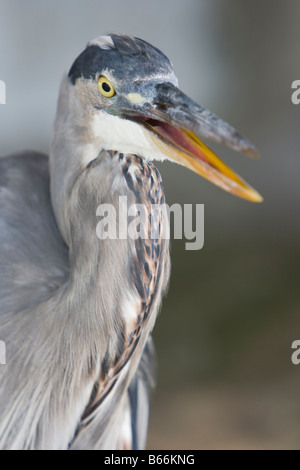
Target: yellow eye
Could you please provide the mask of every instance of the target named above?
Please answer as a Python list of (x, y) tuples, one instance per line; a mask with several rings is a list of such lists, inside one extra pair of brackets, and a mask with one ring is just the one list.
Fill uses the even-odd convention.
[(101, 75), (98, 81), (98, 86), (99, 90), (103, 96), (110, 98), (114, 96), (115, 94), (115, 90), (112, 84), (108, 79)]

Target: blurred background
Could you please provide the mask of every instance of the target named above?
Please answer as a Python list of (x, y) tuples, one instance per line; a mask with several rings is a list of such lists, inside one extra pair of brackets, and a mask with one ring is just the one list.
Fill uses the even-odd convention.
[(201, 203), (205, 205), (205, 244), (201, 251), (185, 251), (184, 241), (172, 241), (172, 274), (170, 288), (154, 331), (159, 363), (157, 389), (153, 393), (148, 445), (149, 449), (231, 449), (300, 448), (300, 367), (291, 363), (291, 343), (300, 337), (300, 252), (299, 248), (300, 226), (299, 208), (300, 204), (300, 107), (291, 103), (291, 83), (300, 78), (299, 44), (300, 40), (300, 2), (296, 0), (247, 0), (153, 0), (147, 3), (136, 0), (0, 0), (0, 79), (6, 82), (7, 104), (0, 107), (0, 156), (28, 148), (48, 152), (51, 128), (54, 117), (59, 84), (63, 73), (69, 69), (74, 59), (90, 39), (109, 32), (121, 32), (140, 37), (159, 47), (172, 60), (183, 91), (240, 130), (259, 148), (262, 156), (260, 160), (251, 160), (219, 146), (211, 146), (220, 156), (264, 196), (263, 204), (251, 204), (227, 194), (182, 167), (166, 163), (158, 165), (162, 174), (168, 203)]

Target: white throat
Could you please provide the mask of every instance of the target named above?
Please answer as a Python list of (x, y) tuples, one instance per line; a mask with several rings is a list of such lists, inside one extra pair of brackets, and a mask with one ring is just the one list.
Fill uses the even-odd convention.
[(95, 149), (106, 150), (114, 150), (119, 152), (136, 154), (148, 160), (157, 160), (162, 161), (167, 158), (159, 149), (155, 144), (154, 139), (149, 131), (138, 123), (129, 120), (123, 119), (117, 116), (111, 115), (102, 110), (95, 113), (90, 124), (92, 132)]

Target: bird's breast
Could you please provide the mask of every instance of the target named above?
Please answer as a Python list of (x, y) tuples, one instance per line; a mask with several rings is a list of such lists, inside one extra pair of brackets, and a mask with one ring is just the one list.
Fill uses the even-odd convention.
[[(127, 331), (130, 331), (131, 340), (140, 334), (140, 329), (151, 312), (153, 303), (157, 297), (161, 298), (166, 280), (161, 277), (169, 277), (169, 269), (165, 270), (165, 265), (169, 263), (169, 222), (161, 176), (154, 164), (136, 155), (117, 152), (111, 152), (111, 157), (120, 166), (119, 177), (126, 188), (129, 201), (124, 201), (127, 212), (127, 217), (120, 218), (123, 222), (127, 221), (126, 233), (131, 242), (131, 253), (129, 270), (131, 278), (135, 288), (135, 302), (132, 301), (133, 296), (129, 296), (129, 301), (125, 303), (124, 314), (127, 324)], [(121, 208), (119, 206), (119, 218)]]

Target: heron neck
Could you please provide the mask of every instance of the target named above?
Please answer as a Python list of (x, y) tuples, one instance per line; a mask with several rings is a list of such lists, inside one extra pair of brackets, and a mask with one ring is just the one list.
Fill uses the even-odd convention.
[(92, 116), (84, 108), (78, 99), (70, 89), (73, 86), (65, 76), (61, 84), (57, 107), (56, 117), (54, 123), (50, 148), (50, 156), (49, 160), (50, 168), (50, 186), (52, 205), (60, 231), (65, 241), (69, 246), (70, 240), (68, 221), (68, 201), (70, 197), (70, 193), (76, 180), (91, 161), (97, 157), (102, 149), (101, 145), (101, 141), (94, 139), (90, 129), (90, 123)]
[[(117, 233), (119, 228), (119, 195), (127, 195), (129, 208), (136, 200), (136, 194), (124, 183), (125, 179), (120, 177), (123, 169), (117, 163), (119, 157), (113, 157), (109, 151), (104, 153), (94, 161), (78, 177), (71, 192), (68, 213), (70, 224), (69, 234), (70, 278), (67, 288), (68, 317), (80, 327), (79, 335), (85, 334), (89, 344), (98, 353), (90, 355), (101, 359), (101, 369), (105, 375), (108, 364), (117, 364), (129, 347), (129, 339), (138, 329), (141, 306), (152, 300), (153, 314), (144, 318), (145, 324), (139, 333), (140, 337), (135, 356), (138, 357), (149, 333), (153, 326), (161, 296), (149, 295), (150, 286), (140, 287), (145, 282), (152, 283), (150, 279), (144, 280), (144, 268), (148, 255), (154, 264), (151, 256), (165, 256), (168, 244), (162, 240), (161, 250), (150, 250), (147, 256), (146, 246), (129, 237), (124, 239), (116, 238), (99, 238), (97, 208), (104, 203), (116, 211)], [(157, 281), (159, 293), (164, 279), (165, 269), (163, 264), (157, 278), (154, 271), (153, 278)], [(113, 189), (116, 181), (121, 182), (117, 190)], [(149, 187), (144, 192), (148, 194)]]

